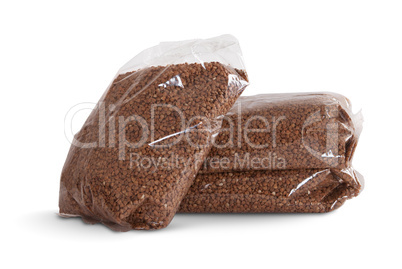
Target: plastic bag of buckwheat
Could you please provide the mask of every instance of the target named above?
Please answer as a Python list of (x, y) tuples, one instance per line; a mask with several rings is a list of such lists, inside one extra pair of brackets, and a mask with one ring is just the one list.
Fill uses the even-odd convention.
[(199, 173), (207, 173), (258, 170), (276, 170), (330, 168), (342, 169), (351, 166), (352, 159), (362, 130), (363, 118), (362, 113), (353, 114), (350, 100), (339, 94), (328, 92), (318, 92), (314, 93), (297, 93), (263, 94), (252, 96), (241, 96), (223, 119), (222, 127), (208, 156), (205, 160)]
[(133, 229), (155, 229), (164, 228), (170, 223), (208, 153), (213, 141), (220, 128), (222, 119), (248, 84), (248, 80), (238, 42), (234, 37), (227, 35), (209, 39), (163, 43), (142, 52), (122, 67), (79, 132), (75, 135), (61, 175), (59, 203), (60, 215), (66, 217), (81, 217), (85, 222), (92, 223), (100, 222), (115, 230), (122, 231)]

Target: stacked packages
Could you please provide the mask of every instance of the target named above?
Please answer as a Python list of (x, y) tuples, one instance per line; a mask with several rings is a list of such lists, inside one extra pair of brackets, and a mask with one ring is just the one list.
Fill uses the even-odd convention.
[(181, 204), (181, 212), (328, 212), (341, 206), (345, 200), (358, 195), (362, 187), (362, 176), (352, 168), (351, 162), (361, 129), (361, 115), (352, 115), (350, 103), (345, 97), (331, 93), (308, 93), (306, 94), (272, 94), (243, 97), (239, 99), (226, 116), (216, 142), (189, 191)]
[(61, 175), (59, 207), (63, 217), (82, 217), (86, 222), (93, 223), (100, 222), (115, 230), (122, 231), (133, 229), (157, 229), (166, 227), (177, 212), (327, 212), (339, 207), (347, 199), (358, 195), (362, 187), (362, 178), (350, 165), (361, 128), (361, 116), (352, 114), (349, 101), (341, 96), (329, 93), (301, 94), (261, 95), (237, 99), (248, 85), (248, 79), (237, 40), (230, 36), (221, 36), (213, 39), (161, 44), (145, 51), (134, 58), (121, 69), (73, 141)]

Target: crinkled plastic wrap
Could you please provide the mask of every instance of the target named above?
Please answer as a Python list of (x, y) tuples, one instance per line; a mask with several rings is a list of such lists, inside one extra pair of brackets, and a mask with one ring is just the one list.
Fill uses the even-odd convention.
[(257, 170), (276, 170), (322, 168), (335, 168), (339, 169), (346, 168), (350, 165), (362, 126), (362, 117), (360, 113), (352, 114), (350, 100), (338, 94), (322, 92), (318, 93), (264, 94), (253, 96), (240, 97), (236, 103), (226, 115), (222, 124), (222, 128), (210, 153), (203, 165), (200, 173), (234, 171)]
[(74, 139), (61, 175), (59, 206), (61, 215), (67, 217), (81, 216), (88, 223), (101, 222), (113, 229), (123, 231), (134, 229), (157, 229), (165, 227), (169, 224), (177, 210), (182, 199), (187, 192), (210, 149), (213, 141), (221, 126), (222, 119), (248, 84), (239, 45), (235, 38), (227, 35), (211, 39), (164, 43), (140, 53), (122, 68)]
[(320, 213), (332, 211), (340, 207), (345, 201), (358, 195), (363, 187), (363, 177), (351, 167), (340, 169), (329, 169), (273, 170), (245, 171), (199, 174), (181, 204), (179, 212), (190, 213), (275, 213), (281, 212), (286, 213), (292, 212), (303, 213)]
[(225, 117), (219, 134), (195, 181), (180, 205), (180, 212), (195, 213), (260, 213), (283, 212), (328, 212), (340, 207), (345, 201), (358, 195), (363, 190), (364, 178), (352, 168), (351, 163), (362, 127), (362, 114), (352, 114), (350, 100), (338, 94), (324, 92), (319, 93), (266, 94), (253, 96), (240, 97)]

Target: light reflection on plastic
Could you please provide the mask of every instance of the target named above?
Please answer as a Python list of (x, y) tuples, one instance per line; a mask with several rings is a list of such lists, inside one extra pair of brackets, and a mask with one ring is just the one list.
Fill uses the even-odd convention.
[(158, 86), (161, 87), (167, 88), (169, 86), (177, 86), (183, 88), (184, 88), (183, 84), (181, 80), (180, 75), (177, 75), (173, 77), (169, 80), (164, 83), (159, 84)]
[(292, 189), (288, 196), (289, 197), (299, 189), (305, 184), (309, 181), (315, 177), (319, 174), (327, 171), (326, 170), (318, 172), (302, 181), (302, 182), (298, 184), (296, 188)]

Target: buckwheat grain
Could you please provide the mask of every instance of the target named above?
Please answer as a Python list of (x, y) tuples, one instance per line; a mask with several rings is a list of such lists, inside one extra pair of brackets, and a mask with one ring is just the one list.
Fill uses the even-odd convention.
[[(61, 177), (59, 206), (61, 215), (68, 216), (80, 216), (89, 223), (101, 222), (115, 230), (126, 231), (130, 229), (157, 229), (165, 227), (169, 224), (195, 177), (212, 144), (213, 137), (219, 129), (221, 122), (220, 115), (225, 115), (247, 85), (247, 76), (245, 72), (216, 62), (202, 64), (186, 64), (152, 67), (123, 74), (117, 76), (82, 128), (75, 137), (75, 143), (71, 147)], [(156, 164), (166, 163), (173, 153), (176, 157), (173, 165), (162, 168)], [(138, 157), (142, 161), (132, 161)]]

